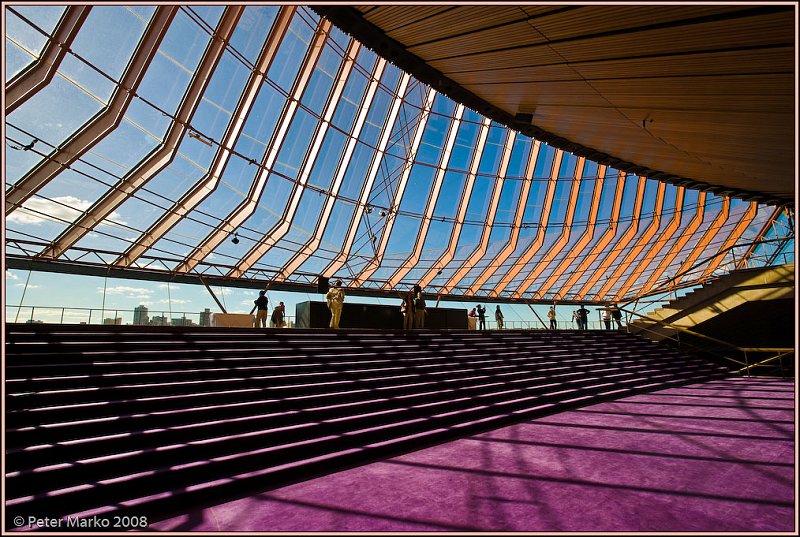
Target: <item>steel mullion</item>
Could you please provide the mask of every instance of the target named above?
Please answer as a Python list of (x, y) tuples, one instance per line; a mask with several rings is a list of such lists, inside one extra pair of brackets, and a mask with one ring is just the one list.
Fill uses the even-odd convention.
[(619, 224), (623, 198), (627, 180), (624, 172), (618, 172), (616, 184), (615, 195), (609, 220), (609, 226), (588, 254), (584, 257), (579, 266), (555, 294), (556, 297), (564, 297), (574, 287), (576, 283), (595, 261), (603, 252), (608, 244), (613, 240), (617, 233), (617, 229)]
[(645, 289), (650, 289), (665, 271), (682, 250), (702, 223), (704, 217), (706, 194), (705, 192), (698, 192), (697, 211), (694, 218), (680, 234), (678, 239), (669, 251), (661, 260), (659, 264), (643, 287)]
[[(327, 19), (323, 19), (319, 25), (293, 85), (293, 89), (288, 97), (288, 104), (284, 107), (282, 116), (279, 120), (277, 128), (246, 198), (204, 239), (194, 249), (176, 269), (177, 272), (189, 272), (209, 254), (256, 211), (260, 199), (278, 155), (286, 140), (286, 136), (297, 111), (301, 99), (321, 55), (332, 25)], [(300, 188), (295, 182), (292, 190)]]
[(448, 136), (440, 157), (436, 176), (428, 200), (414, 247), (412, 252), (384, 285), (384, 289), (394, 289), (400, 282), (416, 265), (419, 261), (426, 238), (447, 170), (448, 164), (461, 122), (465, 108), (463, 104), (458, 104), (451, 121)]
[(776, 207), (750, 246), (747, 251), (736, 265), (736, 269), (740, 269), (743, 268), (758, 246), (761, 240), (763, 240), (769, 230), (774, 224), (781, 213), (785, 209), (782, 207)]
[(386, 218), (378, 249), (367, 265), (355, 278), (355, 285), (362, 285), (378, 269), (385, 254), (397, 214), (396, 209), (398, 209), (405, 191), (413, 166), (431, 111), (436, 94), (434, 89), (430, 88), (422, 108), (410, 149), (406, 157), (406, 166), (402, 173)]
[(178, 6), (162, 6), (157, 8), (107, 106), (67, 141), (46, 157), (6, 192), (6, 214), (8, 215), (18, 208), (28, 199), (81, 157), (119, 125), (138, 88), (166, 33), (170, 24), (178, 10)]
[(57, 258), (89, 232), (98, 223), (102, 221), (174, 160), (179, 142), (183, 137), (194, 114), (201, 101), (202, 94), (210, 80), (210, 74), (218, 63), (244, 9), (244, 6), (228, 6), (225, 11), (186, 92), (185, 96), (164, 139), (152, 153), (134, 169), (129, 172), (120, 182), (105, 194), (88, 210), (83, 214), (41, 253), (40, 257)]
[(279, 222), (274, 225), (271, 230), (264, 234), (230, 272), (227, 276), (240, 277), (283, 237), (288, 233), (297, 210), (306, 185), (333, 116), (360, 47), (360, 43), (352, 39), (340, 68), (338, 76), (326, 103), (326, 107), (322, 115), (321, 122), (306, 158), (302, 164), (298, 180), (294, 186), (290, 201)]
[[(663, 201), (666, 187), (666, 183), (659, 182), (654, 207), (653, 219), (643, 233), (634, 243), (631, 248), (620, 263), (616, 267), (612, 274), (605, 282), (594, 297), (603, 297), (617, 282), (622, 276), (627, 268), (631, 266), (637, 256), (647, 245), (647, 244), (657, 232), (660, 226), (663, 208)], [(619, 247), (619, 255), (627, 247), (627, 243)]]
[(245, 120), (251, 109), (271, 63), (287, 30), (296, 9), (294, 6), (284, 6), (279, 13), (257, 61), (256, 65), (245, 86), (236, 108), (233, 112), (225, 134), (207, 171), (196, 185), (176, 202), (170, 210), (149, 227), (147, 231), (112, 264), (115, 266), (130, 266), (196, 206), (215, 190), (232, 153), (232, 149), (240, 136)]
[[(526, 293), (535, 280), (557, 256), (563, 249), (568, 244), (571, 233), (572, 222), (574, 219), (580, 188), (582, 181), (583, 168), (585, 164), (585, 158), (580, 158), (576, 165), (571, 187), (570, 194), (561, 234), (554, 244), (550, 247), (544, 256), (529, 273), (514, 293), (519, 296)], [(541, 295), (537, 290), (536, 294)], [(595, 193), (597, 185), (595, 183)]]
[[(724, 225), (727, 221), (729, 216), (730, 198), (724, 197), (722, 200), (722, 206), (720, 211), (699, 240), (691, 252), (677, 271), (676, 274), (680, 274), (689, 269), (708, 246), (711, 241)], [(685, 274), (675, 278), (673, 282), (675, 285), (685, 278)]]
[(505, 247), (499, 252), (495, 258), (482, 272), (475, 280), (470, 291), (473, 295), (491, 278), (516, 249), (524, 215), (527, 201), (533, 180), (532, 179), (541, 142), (533, 140), (519, 197), (516, 211), (509, 238)]
[(439, 267), (443, 267), (451, 262), (457, 249), (458, 242), (464, 223), (466, 213), (473, 189), (481, 158), (483, 154), (491, 125), (491, 119), (484, 118), (478, 136), (469, 171), (467, 175), (458, 208), (448, 248), (420, 280), (421, 287), (426, 287), (438, 275)]
[(368, 115), (369, 110), (380, 83), (380, 79), (387, 63), (386, 59), (378, 58), (373, 71), (371, 80), (361, 104), (359, 113), (355, 122), (331, 188), (328, 195), (313, 237), (282, 267), (279, 273), (284, 279), (296, 270), (318, 249), (323, 237), (326, 226), (336, 202), (338, 193), (358, 142), (361, 131)]
[(579, 252), (592, 240), (596, 226), (605, 179), (606, 166), (600, 165), (598, 168), (597, 178), (595, 183), (592, 201), (587, 221), (587, 228), (577, 242), (567, 253), (565, 257), (555, 269), (542, 286), (542, 295), (548, 290), (569, 267), (578, 256), (571, 256), (572, 252)]
[(338, 256), (321, 272), (327, 277), (331, 277), (347, 262), (365, 207), (368, 203), (372, 187), (381, 165), (391, 133), (394, 124), (396, 120), (405, 97), (405, 93), (411, 78), (409, 74), (403, 73), (396, 96), (384, 127), (384, 131), (378, 144), (368, 176), (362, 189), (360, 198), (355, 208), (349, 229)]
[[(741, 220), (738, 222), (725, 241), (720, 247), (718, 251), (721, 252), (731, 248), (740, 238), (757, 214), (758, 206), (757, 202), (750, 202), (748, 209), (742, 216)], [(705, 278), (711, 274), (722, 262), (723, 256), (716, 256), (709, 264), (700, 277)]]
[(613, 263), (630, 241), (634, 238), (638, 231), (639, 221), (643, 205), (646, 182), (646, 178), (639, 176), (636, 198), (630, 227), (626, 231), (619, 240), (614, 242), (614, 248), (609, 251), (599, 266), (578, 293), (578, 299), (583, 300), (585, 295), (600, 278), (610, 268)]
[(451, 276), (446, 284), (439, 290), (443, 294), (447, 294), (462, 281), (486, 253), (494, 222), (502, 191), (515, 140), (517, 135), (516, 131), (508, 129), (501, 159), (498, 168), (491, 198), (483, 226), (479, 245), (470, 256), (455, 273)]
[(91, 10), (91, 6), (85, 5), (69, 5), (66, 9), (48, 42), (35, 64), (15, 77), (6, 85), (5, 100), (5, 110), (6, 116), (10, 114), (51, 82)]
[(551, 172), (548, 181), (548, 183), (536, 238), (520, 257), (505, 274), (500, 281), (494, 288), (491, 293), (496, 296), (505, 291), (510, 283), (533, 257), (538, 251), (544, 241), (557, 184), (557, 177), (563, 155), (563, 150), (558, 149), (551, 165)]
[(656, 240), (651, 244), (649, 249), (633, 271), (628, 277), (620, 289), (617, 290), (614, 301), (618, 301), (632, 286), (654, 259), (657, 254), (664, 248), (680, 226), (680, 222), (683, 214), (683, 206), (685, 189), (682, 187), (677, 187), (675, 203), (675, 211), (672, 219)]

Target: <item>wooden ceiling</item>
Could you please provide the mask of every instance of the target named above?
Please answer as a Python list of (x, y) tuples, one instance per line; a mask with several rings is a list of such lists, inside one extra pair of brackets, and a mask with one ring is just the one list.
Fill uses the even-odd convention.
[(315, 10), (405, 70), (479, 112), (551, 144), (619, 168), (669, 182), (772, 204), (793, 205), (795, 193), (795, 20), (796, 4), (778, 5), (494, 5), (314, 6)]

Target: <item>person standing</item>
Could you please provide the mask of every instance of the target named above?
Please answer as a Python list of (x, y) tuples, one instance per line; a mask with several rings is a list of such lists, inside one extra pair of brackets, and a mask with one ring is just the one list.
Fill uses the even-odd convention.
[(547, 315), (550, 323), (550, 329), (555, 331), (557, 327), (556, 314), (554, 307), (555, 306), (551, 306), (549, 310)]
[(285, 326), (285, 306), (284, 302), (280, 302), (278, 306), (274, 308), (272, 316), (272, 326), (275, 328), (281, 328)]
[(611, 330), (611, 311), (607, 306), (603, 311), (602, 315), (602, 319), (604, 323), (606, 331), (607, 330)]
[(485, 330), (485, 314), (486, 310), (483, 306), (479, 304), (476, 309), (477, 309), (478, 318), (479, 326), (479, 330)]
[(414, 299), (414, 327), (419, 329), (424, 328), (426, 312), (426, 304), (423, 296), (421, 287), (417, 284), (414, 289), (415, 290)]
[(586, 330), (588, 329), (588, 318), (589, 310), (584, 307), (582, 304), (577, 311), (579, 317), (580, 323), (579, 329)]
[(495, 319), (499, 330), (503, 330), (504, 328), (504, 317), (499, 305), (497, 305), (495, 313)]
[(342, 283), (341, 280), (337, 280), (333, 286), (328, 291), (326, 295), (327, 304), (331, 314), (330, 328), (338, 330), (345, 296), (344, 290), (341, 287)]
[(622, 329), (621, 318), (622, 320), (622, 314), (620, 308), (615, 304), (614, 303), (611, 313), (612, 317), (616, 323), (617, 327), (617, 329)]
[(403, 297), (403, 301), (401, 307), (401, 311), (403, 315), (403, 328), (408, 330), (414, 328), (414, 294), (413, 290), (409, 290)]
[[(254, 302), (254, 310), (257, 310), (254, 325), (257, 328), (267, 328), (267, 318), (268, 300), (265, 295), (265, 291), (259, 291), (259, 297)], [(252, 315), (253, 310), (251, 310)]]

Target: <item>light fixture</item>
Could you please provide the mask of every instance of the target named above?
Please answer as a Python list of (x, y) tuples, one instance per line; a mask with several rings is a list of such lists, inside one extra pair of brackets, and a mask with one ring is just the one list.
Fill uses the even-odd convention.
[(239, 244), (239, 242), (240, 242), (238, 237), (238, 233), (234, 233), (234, 236), (231, 241), (234, 244)]

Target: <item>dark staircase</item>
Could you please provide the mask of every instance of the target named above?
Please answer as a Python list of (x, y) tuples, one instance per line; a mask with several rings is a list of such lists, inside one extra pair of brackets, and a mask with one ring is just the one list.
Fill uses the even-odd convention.
[(279, 330), (7, 324), (6, 337), (6, 529), (15, 516), (146, 516), (152, 521), (195, 508), (270, 489), (516, 422), (631, 394), (728, 376), (727, 370), (658, 343), (619, 331), (381, 331)]

